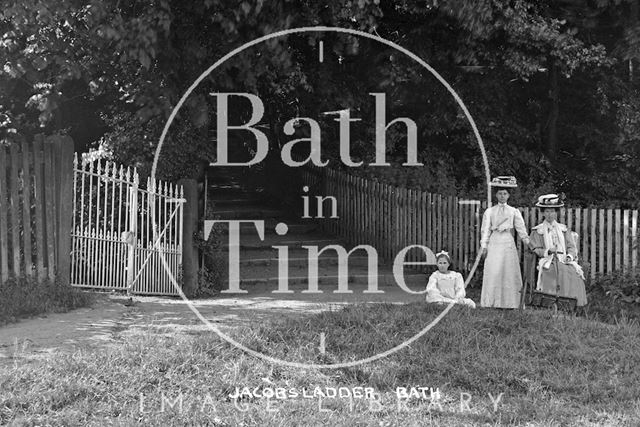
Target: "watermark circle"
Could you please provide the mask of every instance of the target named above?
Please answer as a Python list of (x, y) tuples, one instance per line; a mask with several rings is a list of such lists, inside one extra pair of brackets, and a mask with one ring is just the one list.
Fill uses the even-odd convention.
[[(469, 122), (481, 152), (487, 187), (487, 200), (489, 205), (491, 198), (490, 173), (488, 161), (480, 133), (470, 113), (460, 97), (444, 78), (426, 62), (409, 50), (389, 40), (362, 31), (338, 27), (315, 26), (293, 28), (271, 33), (248, 42), (228, 53), (203, 72), (191, 85), (186, 91), (173, 109), (163, 129), (154, 157), (151, 173), (151, 178), (154, 182), (157, 164), (163, 143), (170, 127), (178, 112), (188, 97), (207, 76), (225, 62), (237, 54), (253, 46), (269, 40), (291, 34), (317, 32), (329, 32), (342, 33), (367, 38), (389, 46), (411, 58), (432, 74), (451, 94)], [(290, 367), (306, 369), (335, 369), (353, 367), (378, 360), (388, 356), (410, 345), (431, 330), (454, 306), (453, 302), (447, 305), (438, 316), (418, 333), (394, 347), (388, 350), (369, 357), (348, 362), (328, 364), (320, 364), (296, 362), (279, 359), (253, 350), (238, 342), (223, 332), (204, 317), (184, 293), (173, 276), (161, 251), (158, 252), (163, 266), (167, 271), (174, 288), (192, 311), (208, 328), (230, 344), (250, 355), (272, 363)], [(465, 287), (474, 275), (481, 258), (480, 250), (475, 261), (465, 281)], [(155, 218), (153, 218), (154, 246), (159, 248), (158, 233)]]

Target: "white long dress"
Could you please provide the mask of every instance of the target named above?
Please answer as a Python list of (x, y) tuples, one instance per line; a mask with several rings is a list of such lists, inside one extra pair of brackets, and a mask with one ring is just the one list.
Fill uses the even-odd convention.
[(486, 210), (483, 216), (481, 232), (481, 247), (487, 249), (487, 256), (485, 261), (480, 305), (484, 307), (505, 308), (518, 308), (520, 301), (520, 295), (523, 285), (518, 254), (512, 232), (513, 228), (526, 245), (530, 242), (522, 215), (517, 209), (505, 204), (498, 204)]
[(426, 289), (427, 293), (426, 298), (426, 302), (431, 303), (444, 303), (448, 304), (452, 302), (459, 304), (466, 305), (475, 308), (475, 304), (473, 300), (466, 298), (464, 280), (461, 274), (457, 272), (450, 271), (443, 273), (436, 271), (430, 275)]

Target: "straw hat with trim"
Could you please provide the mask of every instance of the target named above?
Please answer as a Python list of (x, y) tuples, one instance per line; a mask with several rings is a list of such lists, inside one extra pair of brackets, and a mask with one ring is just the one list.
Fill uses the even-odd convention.
[(492, 179), (490, 184), (492, 188), (517, 188), (517, 179), (513, 176), (497, 176)]
[(539, 197), (537, 202), (535, 206), (542, 208), (559, 208), (564, 206), (563, 199), (560, 195), (556, 194), (547, 194)]

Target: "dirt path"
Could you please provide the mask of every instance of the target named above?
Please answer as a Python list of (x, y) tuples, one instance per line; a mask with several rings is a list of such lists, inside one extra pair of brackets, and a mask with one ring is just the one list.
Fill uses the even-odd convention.
[[(129, 298), (119, 295), (98, 294), (95, 304), (91, 307), (24, 320), (17, 323), (0, 327), (0, 365), (4, 365), (38, 359), (59, 351), (72, 351), (114, 344), (123, 332), (136, 328), (162, 327), (177, 331), (208, 330), (208, 326), (203, 323), (182, 299), (153, 297), (134, 297), (131, 304)], [(353, 294), (334, 294), (329, 291), (319, 294), (302, 294), (298, 291), (293, 294), (274, 294), (265, 290), (256, 292), (249, 296), (223, 297), (191, 301), (202, 316), (221, 330), (254, 324), (285, 316), (302, 316), (352, 303), (365, 302), (380, 302), (403, 303), (423, 300), (422, 296), (408, 294), (396, 287), (381, 287), (385, 294), (363, 294), (362, 289), (351, 287)]]

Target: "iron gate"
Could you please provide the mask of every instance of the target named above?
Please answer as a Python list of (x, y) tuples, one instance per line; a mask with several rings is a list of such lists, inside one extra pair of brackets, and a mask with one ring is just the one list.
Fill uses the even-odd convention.
[(174, 184), (147, 179), (145, 188), (140, 187), (138, 171), (109, 162), (103, 165), (99, 160), (92, 161), (84, 157), (79, 163), (77, 153), (74, 159), (74, 211), (72, 229), (71, 285), (79, 287), (125, 290), (133, 294), (178, 295), (173, 282), (180, 283), (182, 256), (183, 188)]

